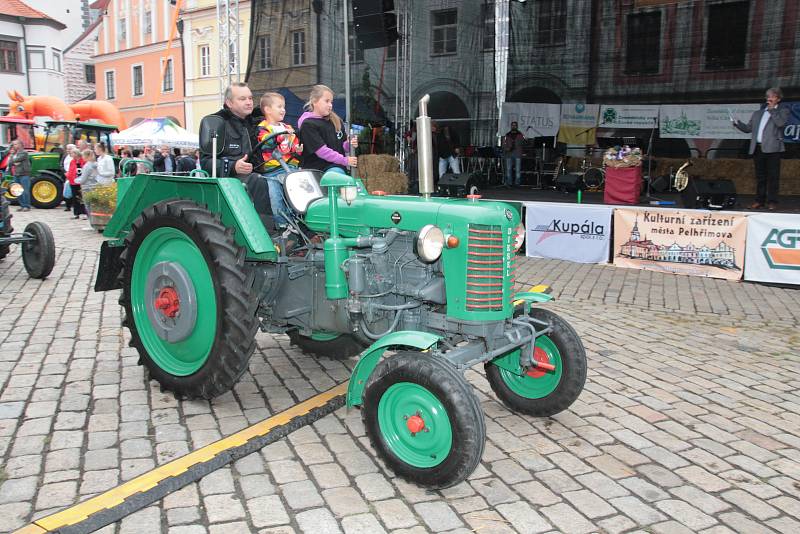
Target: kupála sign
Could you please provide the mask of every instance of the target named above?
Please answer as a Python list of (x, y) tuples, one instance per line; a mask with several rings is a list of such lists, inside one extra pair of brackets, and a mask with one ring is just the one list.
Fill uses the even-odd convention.
[(745, 266), (745, 280), (800, 285), (800, 216), (784, 214), (761, 214), (748, 217), (748, 227)]

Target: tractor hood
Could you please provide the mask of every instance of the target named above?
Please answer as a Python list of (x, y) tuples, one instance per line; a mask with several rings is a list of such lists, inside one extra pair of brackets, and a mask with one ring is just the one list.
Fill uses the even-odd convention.
[[(373, 230), (393, 228), (410, 231), (417, 231), (427, 224), (436, 224), (446, 233), (461, 233), (455, 231), (458, 227), (465, 228), (469, 224), (500, 226), (515, 229), (520, 222), (520, 206), (514, 203), (446, 198), (428, 198), (412, 196), (388, 196), (360, 195), (349, 204), (342, 199), (338, 199), (339, 227), (340, 233), (345, 237), (368, 234)], [(321, 232), (327, 232), (330, 226), (328, 197), (316, 201), (309, 207), (305, 220), (310, 229)]]

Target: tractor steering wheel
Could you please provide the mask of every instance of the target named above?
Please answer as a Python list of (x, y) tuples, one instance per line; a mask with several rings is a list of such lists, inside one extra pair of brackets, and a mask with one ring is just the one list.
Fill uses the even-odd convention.
[[(270, 135), (266, 137), (255, 145), (252, 149), (252, 152), (257, 152), (266, 144), (279, 136), (284, 135), (295, 137), (298, 135), (294, 132), (287, 132), (277, 132)], [(278, 142), (272, 152), (272, 156), (279, 160), (282, 154), (278, 148)]]

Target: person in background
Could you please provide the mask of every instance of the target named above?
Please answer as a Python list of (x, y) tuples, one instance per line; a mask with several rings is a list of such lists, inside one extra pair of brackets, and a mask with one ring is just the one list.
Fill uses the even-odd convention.
[[(73, 157), (73, 153), (78, 150), (75, 144), (68, 144), (62, 162), (62, 166), (65, 177), (69, 176), (73, 162), (75, 166), (75, 175), (77, 175), (77, 162)], [(65, 211), (70, 211), (72, 208), (72, 197), (68, 198), (64, 195), (65, 205)], [(65, 184), (65, 189), (67, 184), (72, 182), (68, 180)]]
[(19, 211), (30, 211), (31, 205), (31, 161), (29, 155), (18, 138), (11, 142), (10, 153), (10, 165), (15, 182), (20, 184), (23, 188), (23, 192), (19, 199), (20, 206)]
[[(521, 160), (522, 162), (524, 136), (518, 129), (518, 123), (514, 120), (510, 125), (510, 129), (503, 138), (502, 147), (504, 156), (505, 172), (503, 186), (508, 187), (521, 184)], [(513, 181), (512, 178), (512, 167), (514, 171)]]
[(98, 184), (98, 164), (97, 164), (94, 151), (87, 149), (81, 153), (84, 162), (81, 174), (75, 178), (75, 187), (73, 190), (73, 218), (77, 219), (80, 217), (86, 218), (86, 211), (82, 196), (82, 191), (90, 189)]
[(67, 203), (69, 207), (73, 212), (73, 218), (77, 219), (80, 215), (86, 213), (82, 203), (80, 182), (79, 181), (79, 169), (83, 170), (81, 167), (82, 157), (77, 148), (73, 146), (70, 153), (70, 164), (69, 168), (65, 174), (66, 179), (69, 184), (72, 194), (72, 198), (68, 199)]
[(86, 150), (90, 150), (92, 148), (88, 142), (84, 139), (79, 139), (76, 144), (78, 149), (81, 154)]
[(287, 166), (292, 169), (299, 167), (298, 155), (302, 153), (302, 148), (292, 126), (282, 122), (285, 116), (285, 99), (280, 93), (268, 92), (261, 97), (260, 106), (266, 118), (258, 124), (257, 141), (262, 142), (272, 135), (279, 134), (262, 146), (262, 157), (264, 164), (259, 170), (266, 179), (269, 191), (270, 200), (274, 215), (276, 225), (280, 228), (285, 228), (288, 222), (284, 215), (288, 210), (283, 191), (283, 183), (287, 174), (274, 153), (276, 149)]
[(455, 133), (451, 131), (449, 126), (445, 125), (440, 128), (436, 136), (437, 155), (439, 160), (439, 177), (443, 176), (448, 171), (448, 165), (454, 174), (460, 174), (460, 165), (457, 157), (460, 151), (458, 147), (458, 139)]
[(766, 106), (754, 112), (748, 125), (731, 117), (733, 126), (743, 132), (752, 134), (749, 147), (749, 154), (753, 156), (757, 183), (756, 199), (749, 209), (760, 209), (766, 205), (769, 210), (775, 210), (778, 203), (781, 160), (781, 154), (785, 151), (783, 131), (785, 125), (789, 118), (790, 111), (787, 105), (781, 105), (782, 91), (777, 86), (766, 90)]
[(312, 87), (309, 99), (304, 107), (305, 111), (298, 120), (298, 127), (300, 131), (300, 139), (303, 145), (302, 168), (324, 171), (336, 167), (344, 172), (348, 166), (357, 167), (357, 158), (353, 156), (346, 156), (351, 146), (355, 148), (357, 144), (357, 139), (354, 135), (348, 143), (341, 119), (333, 110), (333, 93), (329, 87), (320, 84)]
[(113, 183), (115, 179), (116, 173), (114, 162), (112, 157), (108, 153), (107, 147), (104, 142), (100, 142), (95, 147), (95, 153), (97, 156), (97, 166), (98, 170), (97, 183), (99, 185), (105, 185)]
[(167, 145), (162, 145), (159, 150), (159, 151), (154, 154), (153, 163), (154, 161), (154, 171), (157, 172), (167, 173), (171, 174), (177, 170), (176, 159)]
[(181, 155), (176, 158), (176, 162), (177, 172), (183, 174), (187, 174), (196, 168), (196, 160), (188, 149), (184, 149)]

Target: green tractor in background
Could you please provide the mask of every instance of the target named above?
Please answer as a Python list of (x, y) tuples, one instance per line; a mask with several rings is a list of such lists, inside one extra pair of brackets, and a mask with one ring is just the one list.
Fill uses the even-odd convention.
[(582, 391), (587, 371), (585, 349), (573, 328), (553, 311), (531, 305), (550, 299), (540, 293), (515, 293), (515, 258), (525, 236), (518, 204), (432, 197), (430, 124), (426, 96), (420, 103), (419, 131), (421, 197), (369, 195), (359, 180), (339, 172), (296, 171), (288, 174), (284, 186), (297, 245), (292, 247), (286, 234), (270, 237), (239, 179), (148, 174), (118, 180), (118, 207), (106, 229), (95, 290), (119, 289), (131, 340), (152, 379), (181, 398), (212, 398), (230, 390), (248, 367), (257, 332), (286, 333), (303, 352), (339, 359), (361, 354), (348, 386), (347, 406), (360, 406), (367, 434), (386, 464), (396, 473), (427, 488), (444, 488), (465, 480), (480, 463), (487, 431), (479, 402), (463, 372), (473, 366), (484, 363), (486, 377), (500, 400), (514, 411), (533, 416), (551, 416), (569, 407)]
[(59, 205), (63, 199), (64, 170), (61, 164), (65, 147), (69, 144), (74, 144), (81, 138), (92, 144), (102, 141), (111, 147), (110, 134), (117, 131), (117, 126), (88, 122), (66, 121), (48, 121), (41, 136), (41, 146), (37, 147), (35, 129), (40, 126), (34, 120), (5, 117), (0, 117), (0, 125), (6, 133), (1, 137), (8, 142), (0, 145), (0, 169), (3, 173), (1, 185), (6, 189), (6, 198), (14, 204), (18, 200), (13, 194), (11, 184), (13, 180), (7, 171), (5, 158), (8, 152), (8, 145), (12, 139), (20, 139), (31, 157), (31, 202), (34, 207), (48, 209)]

